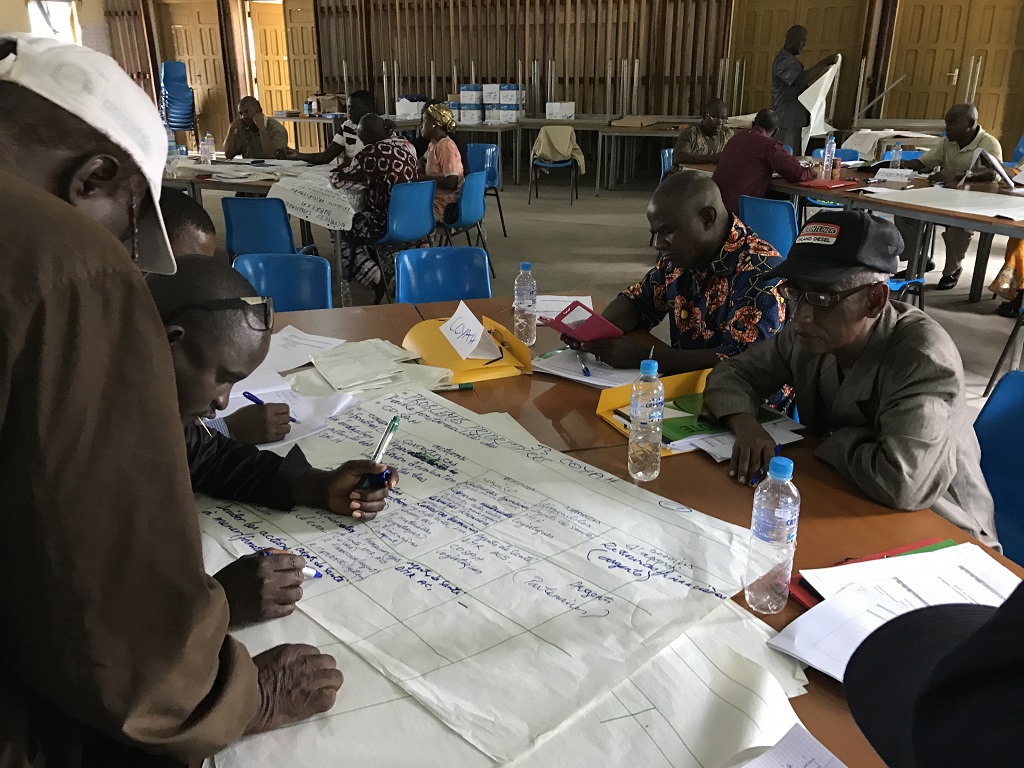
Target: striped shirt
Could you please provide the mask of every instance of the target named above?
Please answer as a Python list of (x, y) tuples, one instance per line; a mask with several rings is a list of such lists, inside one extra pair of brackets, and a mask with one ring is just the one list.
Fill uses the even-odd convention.
[(357, 125), (350, 120), (346, 120), (343, 124), (341, 130), (335, 134), (333, 141), (337, 143), (343, 147), (345, 154), (348, 159), (352, 159), (362, 150), (364, 146), (357, 134)]

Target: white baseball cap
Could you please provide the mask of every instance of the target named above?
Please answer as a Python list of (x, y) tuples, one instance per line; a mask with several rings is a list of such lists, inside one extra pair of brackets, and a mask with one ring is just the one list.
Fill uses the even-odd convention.
[(28, 35), (2, 34), (0, 39), (16, 39), (16, 53), (0, 60), (0, 80), (14, 83), (34, 92), (95, 128), (130, 155), (146, 177), (152, 197), (152, 208), (138, 223), (138, 264), (143, 271), (174, 275), (176, 267), (159, 206), (162, 181), (167, 155), (166, 133), (159, 112), (149, 97), (112, 58), (86, 47)]

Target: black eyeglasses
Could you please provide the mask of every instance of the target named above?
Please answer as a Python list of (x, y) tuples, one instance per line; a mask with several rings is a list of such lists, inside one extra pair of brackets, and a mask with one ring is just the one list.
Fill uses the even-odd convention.
[(188, 311), (197, 310), (210, 311), (243, 310), (249, 327), (257, 331), (272, 331), (273, 327), (274, 310), (272, 297), (245, 297), (215, 300), (186, 304), (161, 317), (165, 325)]
[(870, 283), (840, 292), (816, 291), (807, 291), (784, 282), (779, 285), (778, 289), (783, 298), (791, 302), (805, 301), (809, 304), (816, 307), (831, 308), (847, 297), (879, 283)]

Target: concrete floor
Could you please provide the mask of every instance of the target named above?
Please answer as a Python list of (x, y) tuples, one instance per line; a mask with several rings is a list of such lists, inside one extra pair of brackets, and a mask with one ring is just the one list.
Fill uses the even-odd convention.
[[(496, 204), (489, 197), (486, 224), (489, 249), (497, 276), (492, 285), (494, 296), (510, 295), (520, 260), (532, 262), (540, 293), (587, 293), (609, 302), (625, 285), (640, 278), (654, 263), (645, 209), (656, 180), (643, 180), (594, 197), (592, 174), (583, 176), (579, 199), (569, 206), (566, 176), (545, 177), (541, 183), (541, 199), (527, 205), (527, 187), (508, 184), (501, 195), (509, 237), (503, 238)], [(958, 287), (950, 291), (933, 290), (941, 273), (938, 269), (927, 276), (926, 311), (949, 331), (964, 359), (969, 406), (976, 413), (984, 403), (982, 392), (1014, 322), (994, 314), (996, 304), (987, 293), (981, 304), (968, 304), (967, 296), (974, 265), (973, 246)], [(992, 280), (1002, 264), (1007, 238), (997, 236), (993, 243), (987, 279)], [(217, 193), (206, 193), (203, 201), (214, 219), (223, 248), (223, 219)], [(314, 227), (314, 238), (322, 254), (332, 253), (328, 231)], [(355, 304), (369, 303), (373, 298), (369, 291), (354, 287)], [(943, 239), (936, 236), (935, 260), (941, 270), (944, 259)], [(665, 324), (655, 331), (660, 338), (669, 338)]]

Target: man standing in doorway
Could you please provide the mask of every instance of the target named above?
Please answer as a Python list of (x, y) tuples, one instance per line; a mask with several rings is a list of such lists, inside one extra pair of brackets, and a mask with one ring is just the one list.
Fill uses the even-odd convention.
[(784, 46), (775, 57), (772, 67), (772, 107), (779, 117), (780, 125), (776, 137), (781, 143), (792, 148), (794, 154), (801, 155), (805, 149), (801, 130), (810, 124), (810, 114), (798, 99), (799, 95), (812, 83), (820, 77), (839, 59), (838, 54), (827, 56), (807, 70), (797, 58), (806, 46), (808, 35), (806, 27), (795, 25), (788, 30)]

